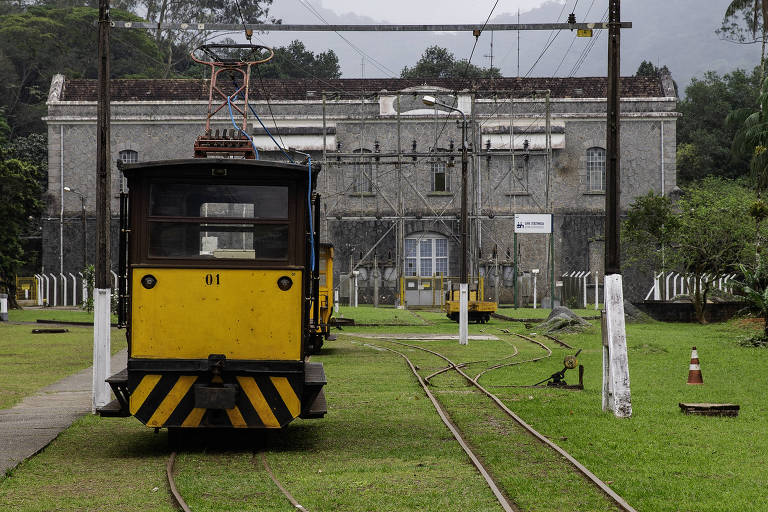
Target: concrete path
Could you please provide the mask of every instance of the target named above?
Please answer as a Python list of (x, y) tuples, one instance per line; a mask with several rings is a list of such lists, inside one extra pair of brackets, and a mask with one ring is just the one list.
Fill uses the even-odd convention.
[[(13, 408), (0, 410), (0, 476), (20, 463), (43, 449), (64, 430), (80, 417), (91, 412), (91, 399), (92, 369), (88, 368), (44, 388), (34, 395), (27, 397)], [(111, 360), (112, 375), (127, 366), (127, 351), (124, 350), (114, 355)]]

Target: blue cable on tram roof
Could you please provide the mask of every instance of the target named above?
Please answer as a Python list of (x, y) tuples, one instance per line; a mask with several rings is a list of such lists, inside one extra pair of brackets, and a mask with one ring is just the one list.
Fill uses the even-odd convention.
[(258, 160), (260, 159), (260, 155), (252, 138), (242, 129), (235, 123), (232, 111), (231, 102), (231, 98), (227, 95), (227, 101), (230, 118), (233, 126), (236, 129), (246, 137), (250, 142), (253, 148), (255, 154), (255, 158)]

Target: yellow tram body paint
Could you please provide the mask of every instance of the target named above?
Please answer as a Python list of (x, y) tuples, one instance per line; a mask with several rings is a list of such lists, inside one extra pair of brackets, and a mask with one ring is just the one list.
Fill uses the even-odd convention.
[[(158, 359), (207, 359), (210, 354), (223, 354), (229, 359), (270, 360), (301, 360), (302, 272), (298, 270), (217, 269), (211, 268), (132, 268), (132, 324), (131, 357)], [(144, 288), (140, 281), (147, 273), (156, 277), (156, 285), (150, 289)], [(276, 283), (283, 276), (289, 277), (294, 284), (284, 292)]]

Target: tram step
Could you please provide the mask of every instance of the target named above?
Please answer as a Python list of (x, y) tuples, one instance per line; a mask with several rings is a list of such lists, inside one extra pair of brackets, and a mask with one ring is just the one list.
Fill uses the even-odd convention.
[(110, 384), (127, 384), (128, 378), (127, 367), (121, 371), (117, 373), (106, 379), (106, 382)]
[(322, 363), (314, 363), (310, 362), (305, 364), (305, 377), (304, 382), (305, 386), (324, 386), (327, 382)]
[(123, 408), (117, 398), (103, 407), (97, 408), (96, 411), (100, 416), (105, 417), (126, 417), (130, 416), (129, 411)]
[(324, 390), (321, 389), (317, 396), (308, 410), (305, 411), (299, 416), (303, 419), (315, 419), (322, 418), (327, 412), (327, 405), (325, 397)]

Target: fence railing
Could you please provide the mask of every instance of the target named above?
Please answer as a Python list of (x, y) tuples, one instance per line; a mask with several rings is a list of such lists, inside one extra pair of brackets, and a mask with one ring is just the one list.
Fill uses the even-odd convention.
[(574, 304), (583, 308), (587, 308), (589, 304), (593, 304), (596, 311), (600, 302), (600, 292), (601, 284), (599, 272), (586, 270), (567, 272), (561, 276), (563, 283), (560, 294), (562, 304), (567, 306), (569, 303)]
[[(71, 273), (44, 273), (36, 274), (32, 277), (17, 277), (17, 291), (16, 296), (17, 300), (33, 300), (40, 306), (75, 306), (85, 303), (88, 299), (88, 283), (83, 273), (79, 272), (75, 275)], [(112, 271), (114, 291), (118, 289), (118, 275)]]
[[(667, 272), (654, 273), (654, 277), (651, 286), (644, 300), (666, 301), (672, 301), (676, 296), (690, 294), (696, 284), (696, 277), (671, 271)], [(715, 289), (724, 293), (733, 294), (733, 281), (737, 276), (737, 274), (704, 274), (699, 280), (702, 289), (704, 284), (709, 283), (711, 288)]]

